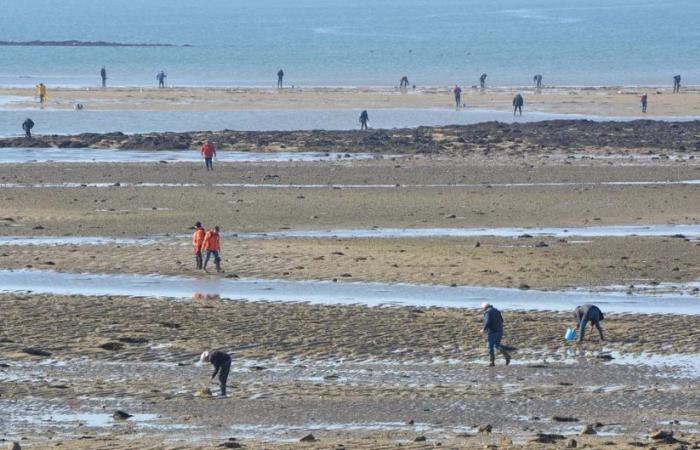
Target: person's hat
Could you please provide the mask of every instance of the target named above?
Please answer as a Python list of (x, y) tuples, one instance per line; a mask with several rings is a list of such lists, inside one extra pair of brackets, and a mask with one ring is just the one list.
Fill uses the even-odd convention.
[(481, 306), (484, 310), (489, 308), (490, 306), (491, 308), (491, 304), (487, 302), (483, 302)]
[(195, 224), (195, 227), (200, 227), (202, 226), (201, 222), (197, 221)]
[(209, 351), (205, 351), (201, 354), (200, 358), (200, 362), (206, 362), (209, 357)]

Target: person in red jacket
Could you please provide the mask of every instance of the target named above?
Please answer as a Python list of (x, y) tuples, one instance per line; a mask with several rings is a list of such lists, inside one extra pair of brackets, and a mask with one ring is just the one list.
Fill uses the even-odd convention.
[(221, 260), (220, 255), (221, 248), (219, 232), (219, 227), (215, 226), (213, 230), (208, 230), (203, 240), (202, 248), (206, 253), (203, 265), (203, 270), (207, 272), (207, 265), (211, 256), (213, 256), (217, 272), (221, 272), (221, 268), (220, 264)]
[(216, 150), (214, 145), (207, 139), (202, 146), (200, 152), (205, 161), (206, 170), (208, 171), (213, 170), (212, 158), (216, 156)]
[(193, 244), (197, 269), (203, 269), (202, 248), (206, 232), (202, 226), (201, 222), (197, 221), (195, 225), (195, 230), (193, 234)]

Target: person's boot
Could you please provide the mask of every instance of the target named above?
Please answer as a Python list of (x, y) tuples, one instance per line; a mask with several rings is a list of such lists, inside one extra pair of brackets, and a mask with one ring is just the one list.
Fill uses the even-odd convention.
[(489, 365), (490, 367), (494, 367), (495, 365), (495, 354), (492, 353), (488, 356), (490, 357), (490, 361)]
[(505, 349), (501, 349), (501, 352), (505, 359), (506, 365), (509, 365), (511, 361), (511, 357), (510, 353), (506, 350)]

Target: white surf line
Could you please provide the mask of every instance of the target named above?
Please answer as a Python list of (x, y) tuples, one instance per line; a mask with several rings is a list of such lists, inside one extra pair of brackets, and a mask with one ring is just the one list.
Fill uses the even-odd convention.
[(690, 180), (666, 181), (615, 181), (593, 182), (540, 182), (518, 183), (450, 183), (424, 184), (291, 184), (256, 183), (152, 183), (148, 182), (142, 183), (123, 182), (81, 183), (70, 182), (62, 183), (38, 183), (34, 184), (6, 183), (0, 184), (0, 188), (27, 188), (50, 189), (65, 188), (69, 189), (76, 188), (115, 188), (119, 187), (130, 188), (149, 188), (160, 187), (165, 188), (212, 187), (278, 189), (378, 189), (413, 188), (465, 188), (469, 189), (486, 188), (518, 188), (541, 187), (632, 186), (700, 185), (700, 179), (692, 179)]

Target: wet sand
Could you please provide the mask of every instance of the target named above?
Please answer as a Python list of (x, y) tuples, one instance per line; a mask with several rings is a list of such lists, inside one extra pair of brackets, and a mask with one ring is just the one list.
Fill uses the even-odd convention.
[[(451, 108), (455, 105), (449, 87), (421, 87), (403, 92), (396, 88), (287, 88), (282, 90), (258, 88), (117, 88), (55, 89), (49, 86), (48, 108), (72, 109), (76, 103), (83, 103), (87, 109), (106, 110), (203, 111), (258, 110), (267, 109), (336, 109), (419, 108)], [(546, 88), (537, 93), (532, 87), (488, 88), (485, 92), (466, 86), (461, 99), (470, 108), (512, 110), (511, 102), (516, 91), (524, 94), (527, 111), (621, 117), (640, 116), (639, 96), (645, 92), (649, 95), (649, 115), (662, 116), (676, 116), (699, 115), (698, 98), (700, 91), (697, 87), (684, 88), (681, 95), (671, 94), (671, 87), (604, 87), (596, 88), (566, 87)], [(2, 88), (0, 94), (28, 98), (24, 101), (12, 103), (12, 108), (35, 109), (40, 105), (29, 100), (34, 97), (34, 89)]]
[[(232, 437), (248, 448), (434, 448), (551, 448), (565, 448), (570, 437), (591, 448), (690, 448), (700, 441), (700, 394), (698, 390), (699, 316), (605, 315), (606, 343), (592, 333), (581, 347), (566, 344), (561, 337), (571, 322), (570, 313), (506, 311), (506, 341), (519, 348), (514, 365), (486, 368), (478, 311), (441, 308), (381, 308), (230, 301), (207, 297), (188, 300), (5, 293), (0, 296), (2, 319), (0, 330), (0, 438), (21, 440), (23, 448), (136, 449), (219, 448)], [(499, 152), (458, 150), (405, 158), (344, 162), (217, 164), (213, 174), (192, 163), (71, 164), (25, 163), (0, 165), (0, 182), (26, 185), (60, 183), (105, 183), (101, 187), (53, 188), (13, 187), (0, 190), (0, 233), (4, 236), (107, 236), (129, 238), (171, 233), (170, 239), (141, 245), (0, 246), (0, 268), (36, 268), (73, 272), (193, 275), (189, 234), (194, 220), (221, 225), (224, 231), (283, 231), (287, 229), (572, 226), (664, 224), (698, 224), (697, 185), (578, 185), (569, 183), (693, 180), (699, 178), (691, 147), (697, 139), (694, 128), (652, 127), (659, 141), (634, 143), (634, 127), (601, 136), (615, 145), (596, 145), (588, 127), (578, 124), (568, 133), (563, 125), (552, 133), (536, 127), (502, 140)], [(696, 240), (683, 237), (520, 237), (515, 238), (223, 239), (224, 277), (388, 281), (538, 288), (695, 282), (700, 271)], [(193, 396), (206, 383), (212, 368), (193, 365), (202, 350), (221, 347), (234, 353), (229, 399)], [(208, 185), (231, 182), (257, 184), (399, 184), (390, 188), (234, 188)], [(122, 423), (108, 418), (115, 409), (151, 416)], [(673, 430), (679, 442), (657, 442), (648, 436), (655, 429)], [(194, 187), (124, 186), (120, 183), (198, 183)], [(553, 445), (534, 441), (538, 432), (562, 434)], [(415, 135), (445, 141), (446, 131), (430, 129)], [(586, 424), (595, 425), (596, 436), (576, 436)], [(560, 185), (505, 186), (509, 183), (565, 183)], [(572, 416), (577, 422), (557, 422), (552, 416)], [(494, 426), (491, 434), (477, 432), (486, 423)], [(298, 442), (311, 432), (319, 441)], [(399, 146), (414, 154), (416, 147), (405, 142)], [(547, 152), (535, 144), (549, 138)], [(432, 186), (428, 184), (473, 184), (469, 186)]]

